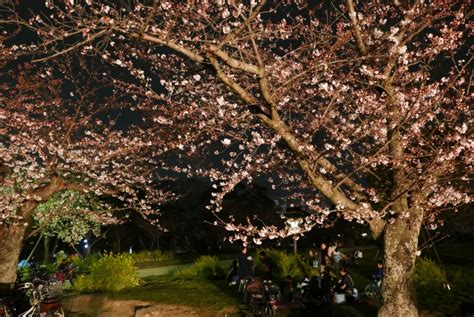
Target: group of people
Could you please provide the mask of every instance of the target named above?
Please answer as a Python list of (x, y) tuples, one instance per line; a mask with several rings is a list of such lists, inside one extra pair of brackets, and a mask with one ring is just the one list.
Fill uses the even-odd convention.
[(354, 256), (350, 257), (341, 252), (342, 242), (334, 242), (328, 243), (323, 241), (320, 245), (319, 251), (314, 248), (309, 250), (308, 260), (312, 266), (322, 269), (327, 266), (337, 270), (343, 266), (347, 266), (353, 259), (354, 261)]
[[(252, 256), (248, 254), (248, 249), (244, 247), (236, 260), (234, 260), (229, 271), (227, 275), (227, 281), (230, 285), (234, 285), (238, 282), (248, 280), (253, 278), (255, 266)], [(259, 259), (263, 267), (263, 272), (261, 277), (265, 280), (273, 280), (273, 275), (274, 265), (270, 258), (269, 259), (264, 251), (259, 252)]]
[[(318, 284), (318, 288), (321, 293), (328, 297), (333, 294), (336, 301), (336, 295), (344, 296), (344, 301), (350, 301), (357, 297), (357, 291), (355, 290), (353, 281), (348, 271), (347, 266), (355, 259), (363, 255), (358, 250), (350, 257), (344, 254), (340, 250), (341, 243), (336, 242), (330, 243), (322, 242), (318, 251), (316, 248), (310, 249), (306, 258), (309, 265), (319, 270)], [(248, 253), (248, 249), (244, 247), (236, 260), (234, 260), (227, 276), (227, 282), (231, 285), (235, 285), (240, 282), (239, 291), (243, 291), (246, 281), (251, 280), (254, 276), (255, 265), (252, 256)], [(259, 253), (259, 259), (263, 269), (260, 277), (265, 281), (273, 280), (274, 275), (275, 265), (263, 250)], [(380, 282), (383, 277), (384, 266), (383, 261), (378, 261), (376, 270), (372, 277), (375, 284)], [(284, 286), (288, 289), (292, 289), (292, 279), (288, 276), (285, 281)], [(337, 282), (334, 286), (332, 281), (336, 274)]]
[[(320, 280), (324, 286), (323, 288), (328, 294), (333, 293), (334, 295), (334, 300), (338, 302), (349, 301), (355, 299), (358, 295), (357, 291), (354, 287), (353, 281), (348, 271), (347, 266), (363, 256), (360, 250), (356, 250), (352, 256), (347, 256), (340, 251), (341, 246), (342, 246), (340, 242), (334, 242), (330, 243), (322, 242), (320, 246), (319, 251), (315, 249), (310, 250), (308, 258), (310, 264), (314, 267), (320, 269)], [(380, 286), (384, 271), (384, 265), (383, 261), (379, 260), (376, 265), (376, 269), (372, 277), (374, 285)], [(333, 273), (338, 275), (336, 286), (329, 287), (331, 276)]]

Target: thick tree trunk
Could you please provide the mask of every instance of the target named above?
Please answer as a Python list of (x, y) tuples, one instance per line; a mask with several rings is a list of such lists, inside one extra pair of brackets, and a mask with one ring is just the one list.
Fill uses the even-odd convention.
[(383, 305), (378, 314), (379, 317), (394, 317), (398, 316), (409, 317), (417, 317), (418, 313), (416, 305), (416, 301), (413, 282), (413, 276), (418, 246), (418, 240), (423, 214), (421, 210), (412, 210), (411, 217), (406, 219), (396, 219), (395, 222), (386, 226), (384, 239), (385, 245), (385, 252), (384, 256), (385, 264), (385, 270), (382, 290), (383, 300)]
[(16, 279), (16, 272), (20, 254), (22, 249), (23, 240), (26, 230), (26, 226), (20, 225), (15, 225), (9, 226), (5, 225), (1, 225), (0, 228), (0, 283), (14, 283)]

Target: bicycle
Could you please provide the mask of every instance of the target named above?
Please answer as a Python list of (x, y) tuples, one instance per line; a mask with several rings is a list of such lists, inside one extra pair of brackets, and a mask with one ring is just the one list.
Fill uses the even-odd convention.
[[(65, 315), (60, 302), (58, 299), (49, 296), (48, 285), (41, 281), (36, 280), (33, 282), (22, 283), (10, 297), (10, 300), (4, 300), (0, 310), (0, 316), (5, 317), (9, 317), (14, 315), (20, 317), (64, 317)], [(16, 304), (19, 298), (23, 303), (23, 298), (25, 299), (24, 304), (19, 306), (24, 308), (19, 308)]]
[(382, 281), (380, 280), (373, 280), (372, 282), (365, 287), (364, 293), (367, 297), (372, 299), (381, 297), (381, 289)]

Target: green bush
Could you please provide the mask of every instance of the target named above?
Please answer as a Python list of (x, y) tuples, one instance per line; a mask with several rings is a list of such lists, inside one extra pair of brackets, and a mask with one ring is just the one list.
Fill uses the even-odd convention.
[(448, 282), (447, 281), (445, 272), (435, 263), (432, 260), (428, 259), (419, 258), (416, 264), (414, 280), (418, 293), (428, 294), (435, 290), (442, 288), (444, 283)]
[(138, 276), (138, 272), (134, 265), (134, 260), (127, 254), (114, 255), (110, 253), (97, 258), (92, 258), (88, 261), (93, 261), (90, 265), (90, 273), (86, 275), (82, 275), (77, 278), (74, 284), (74, 289), (80, 292), (107, 291), (112, 292), (116, 292), (126, 288), (137, 286), (139, 281)]
[(82, 258), (77, 256), (72, 259), (73, 264), (77, 267), (79, 273), (83, 274), (87, 274), (91, 272), (91, 269), (94, 264), (100, 260), (101, 256), (100, 254), (92, 254)]
[(429, 259), (419, 258), (416, 263), (414, 278), (418, 303), (423, 308), (430, 308), (435, 307), (448, 295), (448, 291), (443, 287), (447, 282), (446, 274), (441, 267)]
[(157, 262), (169, 260), (173, 260), (175, 255), (171, 252), (163, 252), (159, 250), (155, 250), (153, 251), (144, 251), (136, 253), (134, 253), (131, 255), (135, 262), (138, 263), (155, 261)]
[(218, 258), (213, 256), (201, 256), (189, 267), (178, 271), (173, 274), (173, 278), (181, 280), (190, 280), (198, 278), (209, 279), (217, 279), (225, 277), (226, 271), (220, 266)]
[(301, 256), (292, 254), (288, 254), (284, 251), (280, 251), (272, 249), (261, 249), (257, 250), (257, 254), (255, 263), (256, 265), (256, 275), (258, 276), (262, 269), (262, 265), (258, 257), (259, 251), (265, 251), (266, 255), (270, 258), (274, 265), (274, 275), (276, 280), (282, 281), (287, 275), (291, 276), (293, 280), (297, 281), (301, 281), (306, 277), (316, 275), (317, 273), (316, 269), (304, 262)]

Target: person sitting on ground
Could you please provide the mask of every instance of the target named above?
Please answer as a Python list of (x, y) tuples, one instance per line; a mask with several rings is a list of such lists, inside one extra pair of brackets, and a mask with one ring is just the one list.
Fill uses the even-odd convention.
[(226, 277), (226, 281), (230, 284), (228, 285), (236, 285), (237, 281), (239, 280), (238, 269), (238, 261), (234, 259), (229, 269), (228, 273)]
[(259, 259), (263, 266), (263, 276), (264, 281), (271, 281), (273, 278), (273, 273), (274, 265), (270, 258), (268, 257), (267, 256), (265, 251), (261, 251), (259, 254)]
[(351, 299), (353, 299), (353, 291), (354, 289), (352, 280), (348, 273), (346, 268), (342, 268), (340, 271), (340, 277), (335, 287), (334, 292), (337, 294), (345, 294), (346, 296), (346, 300)]

